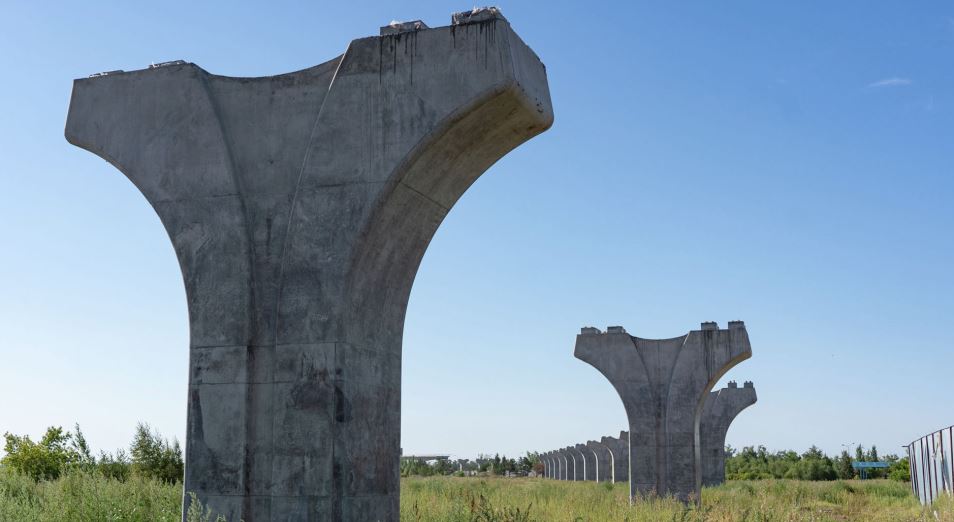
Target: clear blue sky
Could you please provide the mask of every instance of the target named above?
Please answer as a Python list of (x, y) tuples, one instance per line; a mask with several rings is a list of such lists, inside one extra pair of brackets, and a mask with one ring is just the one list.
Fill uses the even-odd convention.
[[(755, 354), (726, 377), (755, 381), (760, 402), (739, 416), (729, 433), (728, 443), (803, 450), (814, 443), (833, 453), (846, 443), (876, 444), (884, 454), (931, 430), (954, 423), (954, 239), (954, 6), (947, 2), (503, 2), (504, 15), (547, 65), (556, 121), (552, 129), (508, 155), (485, 174), (454, 208), (429, 247), (412, 292), (405, 333), (402, 443), (406, 452), (447, 452), (467, 458), (481, 452), (544, 450), (618, 432), (627, 423), (619, 400), (603, 376), (571, 355), (578, 328), (619, 324), (640, 337), (676, 337), (706, 320), (746, 320)], [(450, 13), (472, 4), (432, 1), (375, 3), (357, 1), (296, 3), (164, 2), (141, 8), (134, 2), (4, 2), (0, 10), (0, 356), (0, 430), (39, 435), (47, 425), (81, 423), (94, 446), (109, 449), (127, 445), (137, 420), (148, 421), (168, 436), (184, 437), (188, 338), (184, 292), (173, 250), (157, 217), (125, 177), (99, 158), (67, 144), (62, 135), (72, 80), (101, 70), (143, 68), (151, 62), (185, 58), (217, 74), (248, 76), (282, 73), (317, 64), (343, 52), (351, 39), (375, 34), (388, 21), (420, 18), (432, 26), (448, 25)]]

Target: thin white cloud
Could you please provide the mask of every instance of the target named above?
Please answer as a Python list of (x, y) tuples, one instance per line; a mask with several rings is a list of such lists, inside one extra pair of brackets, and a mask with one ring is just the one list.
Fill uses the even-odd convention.
[(914, 82), (908, 78), (894, 77), (890, 77), (892, 78), (887, 78), (876, 81), (868, 85), (869, 88), (888, 87), (905, 86), (910, 85)]

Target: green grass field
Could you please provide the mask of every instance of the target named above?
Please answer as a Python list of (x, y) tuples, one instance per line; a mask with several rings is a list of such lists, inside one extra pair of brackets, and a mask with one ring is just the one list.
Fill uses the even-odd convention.
[[(886, 480), (829, 482), (771, 481), (734, 481), (722, 486), (704, 490), (702, 508), (687, 508), (672, 500), (644, 500), (631, 507), (626, 498), (626, 485), (562, 482), (536, 479), (471, 478), (403, 478), (401, 512), (401, 521), (441, 522), (660, 521), (753, 521), (917, 521), (954, 522), (954, 504), (948, 498), (930, 510), (923, 510), (905, 484)], [(75, 472), (55, 481), (35, 483), (30, 479), (0, 471), (0, 522), (34, 522), (179, 521), (181, 486), (133, 478), (124, 483)], [(193, 514), (190, 520), (198, 522), (206, 518)]]

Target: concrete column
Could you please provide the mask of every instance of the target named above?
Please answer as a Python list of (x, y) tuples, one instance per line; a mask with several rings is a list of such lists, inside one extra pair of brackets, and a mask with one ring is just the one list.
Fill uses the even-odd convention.
[(185, 283), (190, 319), (190, 349), (185, 486), (216, 513), (250, 522), (274, 520), (397, 521), (399, 514), (399, 472), (401, 345), (407, 300), (419, 263), (437, 227), (458, 198), (495, 161), (553, 123), (545, 67), (495, 9), (455, 15), (452, 26), (433, 29), (414, 23), (383, 28), (381, 36), (353, 40), (344, 54), (318, 66), (274, 77), (232, 78), (211, 74), (191, 63), (176, 62), (139, 71), (110, 73), (75, 81), (66, 127), (67, 140), (108, 160), (132, 181), (157, 212), (176, 250)]
[(630, 497), (634, 500), (638, 493), (672, 495), (684, 501), (698, 500), (702, 482), (701, 461), (699, 450), (699, 423), (704, 401), (717, 380), (735, 365), (751, 356), (751, 348), (744, 324), (740, 321), (732, 321), (727, 329), (720, 330), (715, 323), (703, 323), (701, 329), (673, 339), (656, 340), (642, 339), (628, 335), (622, 327), (610, 327), (605, 334), (594, 328), (583, 328), (576, 341), (575, 356), (597, 368), (613, 385), (623, 402), (629, 422), (630, 444)]
[(725, 441), (728, 429), (735, 417), (743, 410), (757, 401), (757, 394), (751, 381), (745, 382), (743, 388), (738, 388), (737, 383), (732, 380), (727, 387), (710, 393), (704, 405), (700, 422), (700, 433), (703, 486), (714, 486), (725, 482)]
[(576, 463), (574, 478), (577, 481), (585, 481), (586, 477), (587, 459), (586, 461), (583, 445), (579, 445), (569, 446), (568, 449), (573, 456)]
[(581, 454), (584, 464), (583, 480), (592, 481), (596, 481), (597, 478), (596, 473), (596, 461), (595, 456), (592, 451), (588, 448), (586, 444), (576, 444), (575, 449)]
[(593, 453), (595, 460), (595, 477), (598, 482), (612, 482), (613, 478), (613, 461), (612, 454), (606, 446), (599, 442), (591, 440), (587, 442), (586, 447)]
[(613, 459), (613, 482), (624, 482), (629, 480), (629, 436), (628, 432), (622, 431), (619, 438), (609, 437), (601, 437), (601, 443), (608, 448), (612, 455)]
[(564, 449), (567, 456), (568, 462), (573, 461), (569, 464), (568, 471), (568, 480), (575, 481), (580, 481), (584, 480), (584, 466), (585, 464), (583, 460), (582, 455), (575, 447), (569, 446)]
[(559, 451), (562, 458), (562, 468), (563, 476), (562, 480), (568, 481), (572, 481), (574, 477), (574, 461), (572, 457), (566, 450), (566, 448), (561, 448)]

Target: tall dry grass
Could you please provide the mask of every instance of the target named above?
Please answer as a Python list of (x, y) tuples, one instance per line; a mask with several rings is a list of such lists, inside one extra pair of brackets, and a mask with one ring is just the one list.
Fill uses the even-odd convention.
[(628, 486), (532, 479), (411, 478), (402, 481), (401, 520), (419, 522), (557, 522), (596, 521), (631, 522), (687, 522), (856, 521), (863, 522), (914, 521), (954, 522), (954, 504), (948, 499), (927, 510), (922, 508), (905, 484), (886, 480), (821, 482), (809, 482), (782, 480), (752, 481), (733, 481), (719, 487), (704, 489), (701, 507), (685, 506), (673, 499), (643, 499), (631, 507), (627, 498)]
[[(922, 509), (905, 484), (885, 480), (832, 482), (770, 481), (734, 481), (716, 488), (704, 489), (702, 507), (687, 507), (671, 499), (645, 499), (630, 507), (625, 483), (616, 485), (529, 479), (431, 477), (401, 479), (401, 520), (407, 522), (696, 522), (700, 521), (723, 522), (863, 521), (880, 522), (954, 522), (954, 503), (948, 497), (928, 510)], [(138, 522), (178, 522), (181, 518), (182, 486), (133, 477), (124, 482), (79, 472), (71, 472), (54, 481), (36, 483), (31, 479), (0, 469), (0, 522), (73, 522), (133, 521)], [(191, 522), (206, 522), (215, 519), (195, 509), (187, 519)]]

